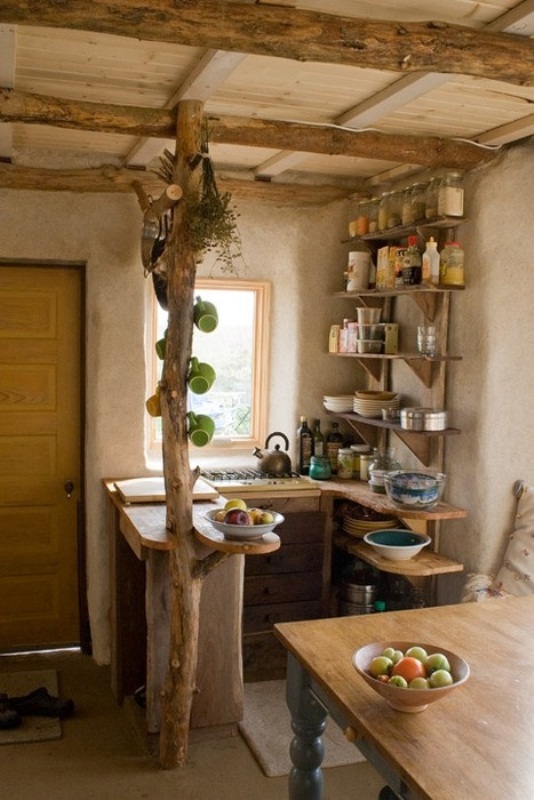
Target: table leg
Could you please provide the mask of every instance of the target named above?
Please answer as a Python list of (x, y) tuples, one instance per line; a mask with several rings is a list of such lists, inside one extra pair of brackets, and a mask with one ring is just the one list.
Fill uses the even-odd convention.
[(308, 674), (295, 658), (289, 653), (287, 673), (287, 702), (292, 718), (291, 726), (295, 736), (290, 745), (290, 757), (293, 765), (289, 777), (289, 800), (323, 800), (323, 775), (321, 767), (324, 753), (324, 745), (321, 737), (325, 730), (327, 711), (310, 690)]

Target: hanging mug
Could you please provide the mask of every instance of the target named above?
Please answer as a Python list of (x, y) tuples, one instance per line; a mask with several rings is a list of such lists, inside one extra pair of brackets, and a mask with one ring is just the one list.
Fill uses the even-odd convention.
[(204, 446), (210, 442), (215, 432), (215, 423), (213, 419), (207, 415), (197, 414), (193, 412), (188, 412), (186, 416), (188, 421), (188, 432), (189, 438), (193, 445), (200, 447)]
[(209, 390), (215, 381), (216, 375), (215, 370), (208, 364), (204, 362), (199, 362), (196, 357), (191, 357), (190, 368), (188, 376), (188, 381), (190, 389), (196, 394), (203, 394)]
[(197, 296), (193, 309), (193, 315), (194, 323), (200, 331), (208, 333), (213, 331), (217, 327), (218, 321), (218, 313), (216, 307), (212, 303), (205, 301), (204, 302), (200, 296)]

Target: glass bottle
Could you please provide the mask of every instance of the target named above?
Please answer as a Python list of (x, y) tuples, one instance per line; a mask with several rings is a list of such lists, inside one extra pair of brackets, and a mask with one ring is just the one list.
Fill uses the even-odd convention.
[(422, 259), (421, 254), (417, 246), (417, 236), (408, 236), (408, 246), (403, 259), (402, 276), (404, 285), (417, 285), (421, 283), (422, 277)]
[(324, 456), (324, 436), (320, 429), (320, 420), (315, 418), (313, 428), (313, 455), (318, 456)]
[(300, 424), (297, 430), (297, 471), (302, 475), (308, 475), (313, 449), (313, 437), (312, 432), (308, 425), (307, 416), (300, 416)]
[(454, 171), (455, 172), (448, 172), (439, 185), (438, 198), (438, 216), (443, 216), (462, 217), (464, 208), (464, 193), (462, 173)]
[(332, 474), (337, 474), (337, 462), (338, 452), (343, 443), (343, 437), (339, 430), (339, 423), (333, 421), (331, 431), (327, 434), (326, 443), (326, 454), (330, 461)]

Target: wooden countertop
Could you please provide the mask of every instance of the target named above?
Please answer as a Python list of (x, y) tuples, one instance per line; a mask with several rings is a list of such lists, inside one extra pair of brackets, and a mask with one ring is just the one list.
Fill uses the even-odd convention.
[(430, 511), (413, 511), (400, 509), (391, 502), (386, 495), (374, 492), (365, 481), (351, 480), (329, 480), (321, 483), (321, 495), (327, 497), (341, 498), (362, 504), (378, 512), (408, 519), (438, 520), (464, 518), (468, 515), (465, 510), (442, 502)]

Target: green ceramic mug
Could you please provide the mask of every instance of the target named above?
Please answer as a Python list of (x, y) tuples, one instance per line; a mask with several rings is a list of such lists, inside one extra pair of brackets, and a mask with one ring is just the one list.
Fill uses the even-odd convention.
[(195, 446), (200, 447), (207, 445), (213, 437), (215, 430), (215, 423), (213, 419), (206, 415), (196, 414), (192, 411), (187, 413), (189, 439)]
[(188, 376), (188, 382), (191, 389), (195, 394), (203, 394), (211, 388), (215, 380), (216, 376), (215, 370), (208, 364), (204, 362), (200, 362), (196, 357), (191, 357), (190, 368)]
[(212, 303), (205, 301), (204, 302), (200, 296), (197, 296), (193, 309), (193, 318), (195, 324), (199, 330), (208, 333), (213, 331), (217, 327), (218, 321), (218, 313), (216, 307)]

